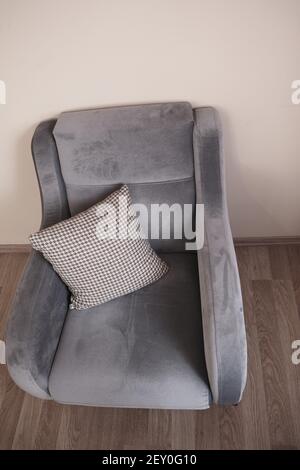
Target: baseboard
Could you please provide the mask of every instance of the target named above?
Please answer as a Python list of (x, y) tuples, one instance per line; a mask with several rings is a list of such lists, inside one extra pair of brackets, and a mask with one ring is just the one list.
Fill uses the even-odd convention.
[(289, 236), (287, 237), (249, 237), (234, 238), (234, 245), (237, 246), (246, 246), (279, 245), (300, 245), (300, 236), (296, 237)]
[[(298, 237), (240, 237), (234, 238), (234, 245), (238, 247), (241, 246), (259, 246), (266, 245), (264, 246), (273, 245), (300, 245), (300, 236)], [(31, 249), (31, 245), (27, 244), (0, 244), (0, 253), (30, 253)]]
[(0, 254), (3, 253), (30, 253), (31, 249), (31, 245), (27, 244), (0, 244)]

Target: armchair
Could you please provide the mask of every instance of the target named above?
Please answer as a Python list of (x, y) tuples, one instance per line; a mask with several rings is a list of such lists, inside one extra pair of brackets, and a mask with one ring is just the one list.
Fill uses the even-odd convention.
[(46, 227), (77, 213), (100, 200), (122, 183), (128, 183), (134, 202), (147, 204), (177, 203), (182, 204), (204, 203), (205, 236), (204, 247), (196, 252), (185, 251), (185, 240), (169, 239), (149, 240), (153, 247), (170, 266), (170, 272), (158, 282), (136, 292), (84, 311), (68, 311), (69, 294), (67, 289), (49, 263), (36, 251), (31, 254), (16, 293), (6, 335), (6, 359), (10, 376), (24, 390), (37, 397), (64, 403), (97, 406), (192, 409), (206, 409), (214, 402), (223, 405), (237, 404), (241, 399), (246, 381), (247, 360), (245, 326), (239, 277), (228, 217), (224, 181), (222, 138), (217, 112), (212, 108), (192, 109), (189, 103), (168, 103), (98, 109), (63, 113), (58, 119), (45, 122), (37, 126), (32, 143), (32, 151), (40, 187), (43, 214), (41, 227)]

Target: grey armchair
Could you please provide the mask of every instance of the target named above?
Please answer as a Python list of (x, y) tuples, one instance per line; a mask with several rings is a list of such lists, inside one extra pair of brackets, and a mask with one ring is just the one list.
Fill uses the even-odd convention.
[(6, 334), (6, 360), (11, 377), (21, 388), (34, 396), (63, 403), (100, 406), (193, 409), (206, 409), (214, 402), (225, 406), (240, 402), (246, 380), (247, 361), (245, 329), (239, 276), (228, 218), (223, 171), (222, 139), (216, 111), (211, 108), (192, 109), (189, 103), (166, 103), (90, 110), (63, 113), (58, 119), (39, 124), (33, 137), (32, 150), (41, 192), (43, 213), (42, 227), (49, 226), (96, 203), (122, 183), (128, 184), (134, 201), (149, 205), (153, 203), (205, 204), (205, 241), (203, 249), (196, 252), (184, 251), (185, 240), (149, 240), (171, 269), (163, 279), (136, 292), (87, 310), (68, 311), (68, 290), (46, 260), (38, 252), (32, 252), (17, 290)]

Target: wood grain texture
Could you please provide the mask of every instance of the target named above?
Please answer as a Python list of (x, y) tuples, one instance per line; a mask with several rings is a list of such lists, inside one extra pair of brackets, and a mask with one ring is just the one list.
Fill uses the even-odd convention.
[[(11, 449), (193, 449), (300, 449), (300, 367), (291, 363), (291, 342), (300, 338), (300, 247), (295, 245), (281, 246), (267, 246), (237, 247), (237, 253), (243, 294), (248, 344), (248, 381), (242, 402), (236, 407), (214, 407), (204, 411), (181, 411), (97, 408), (60, 405), (50, 401), (42, 401), (25, 394), (12, 383), (5, 366), (0, 366), (0, 449)], [(14, 292), (28, 255), (19, 253), (0, 253), (0, 339), (3, 336)]]
[(300, 245), (300, 237), (288, 236), (284, 237), (248, 237), (234, 238), (234, 243), (236, 247), (241, 246), (243, 247), (248, 246), (257, 246), (288, 245)]
[(0, 294), (0, 340), (4, 335), (5, 329), (8, 316), (13, 298), (17, 285), (19, 279), (22, 273), (26, 263), (28, 255), (23, 253), (18, 253), (14, 254), (0, 254), (0, 285), (1, 289)]
[[(63, 409), (60, 405), (51, 401), (43, 401), (40, 417), (37, 428), (36, 433), (35, 440), (33, 448), (40, 450), (52, 450), (56, 449), (59, 433), (60, 426), (62, 417)], [(30, 433), (30, 428), (28, 430)]]
[[(263, 371), (263, 377), (266, 396), (267, 412), (269, 422), (271, 449), (294, 448), (296, 439), (292, 411), (291, 398), (288, 392), (286, 371), (284, 357), (284, 352), (282, 349), (278, 320), (273, 292), (273, 282), (267, 281), (254, 281), (255, 313), (257, 318), (259, 342)], [(290, 344), (286, 345), (291, 353)]]
[(300, 317), (300, 246), (297, 246), (293, 247), (287, 247), (287, 250), (289, 263), (291, 274), (291, 278), (293, 283), (293, 287), (294, 293), (299, 315)]

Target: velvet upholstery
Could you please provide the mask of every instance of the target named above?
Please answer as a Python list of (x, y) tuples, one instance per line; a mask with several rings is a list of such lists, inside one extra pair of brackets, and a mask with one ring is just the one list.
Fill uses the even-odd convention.
[[(32, 252), (27, 263), (16, 292), (6, 333), (6, 361), (11, 377), (22, 389), (39, 398), (51, 398), (48, 391), (48, 379), (64, 321), (68, 308), (69, 293), (64, 284), (43, 256), (36, 252)], [(40, 124), (36, 130), (32, 142), (32, 149), (35, 165), (39, 179), (42, 203), (42, 228), (49, 226), (69, 216), (69, 211), (64, 184), (62, 178), (55, 143), (52, 132), (55, 121), (51, 120)]]
[(201, 409), (208, 408), (211, 400), (206, 371), (203, 346), (197, 260), (196, 254), (167, 254), (161, 256), (170, 267), (169, 273), (157, 282), (133, 293), (91, 309), (79, 312), (72, 311), (68, 313), (59, 346), (51, 372), (49, 386), (52, 397), (58, 402), (104, 406), (152, 408), (186, 408)]
[(66, 192), (64, 181), (62, 177), (60, 164), (56, 144), (53, 135), (53, 129), (57, 120), (50, 120), (41, 123), (37, 128), (33, 136), (32, 143), (32, 154), (38, 178), (42, 204), (42, 217), (41, 228), (48, 227), (70, 216), (70, 212)]
[(91, 110), (67, 112), (60, 115), (53, 132), (57, 144), (63, 175), (66, 185), (86, 185), (113, 184), (122, 181), (127, 183), (160, 182), (185, 178), (193, 175), (193, 156), (192, 143), (193, 113), (190, 103), (168, 103), (133, 106), (116, 107)]
[(240, 402), (246, 381), (247, 365), (247, 349), (242, 297), (238, 270), (229, 221), (225, 191), (224, 166), (222, 134), (218, 116), (215, 110), (211, 108), (199, 108), (194, 111), (195, 120), (194, 135), (195, 173), (197, 203), (204, 204), (205, 216), (205, 238), (204, 247), (198, 251), (199, 271), (206, 361), (212, 393), (215, 402), (224, 405)]
[(67, 289), (49, 263), (38, 252), (33, 252), (28, 261), (16, 293), (6, 334), (6, 362), (11, 376), (17, 385), (30, 394), (39, 398), (51, 398), (48, 389), (48, 381), (51, 368), (68, 308), (68, 301), (69, 295)]
[[(192, 109), (188, 103), (173, 103), (160, 105), (147, 105), (61, 114), (58, 123), (50, 121), (41, 124), (34, 135), (32, 149), (41, 191), (43, 213), (42, 228), (51, 225), (85, 208), (103, 197), (122, 183), (128, 183), (135, 202), (150, 204), (154, 202), (205, 203), (205, 247), (196, 254), (184, 252), (184, 240), (152, 240), (152, 246), (161, 251), (173, 267), (166, 278), (142, 290), (85, 312), (68, 312), (68, 291), (48, 263), (36, 252), (31, 255), (17, 290), (6, 334), (6, 358), (10, 375), (21, 388), (35, 396), (71, 403), (166, 408), (206, 408), (211, 401), (225, 405), (238, 403), (246, 383), (247, 357), (245, 329), (239, 277), (229, 223), (224, 182), (222, 137), (216, 111), (211, 108)], [(203, 332), (201, 328), (201, 309), (202, 314)]]

